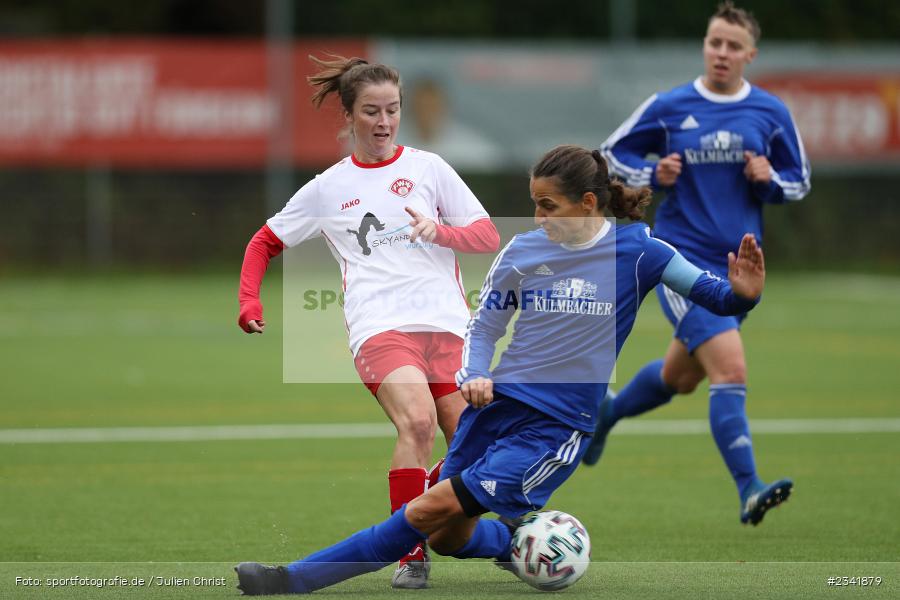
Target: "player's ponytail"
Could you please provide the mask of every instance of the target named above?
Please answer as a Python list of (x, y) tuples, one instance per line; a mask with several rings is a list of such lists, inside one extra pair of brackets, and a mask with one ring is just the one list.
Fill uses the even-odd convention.
[(617, 218), (628, 218), (639, 221), (643, 216), (645, 207), (650, 203), (651, 193), (649, 188), (628, 188), (617, 180), (610, 180), (607, 163), (598, 150), (591, 151), (575, 145), (561, 145), (547, 152), (530, 171), (531, 178), (555, 177), (561, 193), (573, 202), (580, 202), (584, 194), (588, 192), (594, 193), (598, 199), (597, 208), (600, 213), (607, 209)]
[[(329, 54), (330, 59), (323, 59), (310, 55), (310, 60), (322, 69), (319, 72), (306, 78), (310, 85), (317, 89), (312, 96), (312, 103), (318, 109), (329, 94), (334, 93), (339, 97), (341, 104), (345, 111), (352, 114), (354, 103), (363, 85), (390, 82), (400, 87), (400, 77), (397, 69), (381, 64), (371, 64), (364, 59), (357, 57), (347, 58), (337, 55)], [(401, 90), (401, 105), (402, 103), (402, 88)]]
[(645, 207), (650, 203), (652, 192), (648, 187), (638, 188), (628, 188), (619, 180), (610, 178), (607, 163), (599, 150), (592, 150), (591, 155), (597, 166), (595, 176), (597, 188), (601, 190), (599, 195), (601, 207), (606, 208), (617, 218), (621, 219), (626, 217), (632, 220), (639, 220), (643, 218)]

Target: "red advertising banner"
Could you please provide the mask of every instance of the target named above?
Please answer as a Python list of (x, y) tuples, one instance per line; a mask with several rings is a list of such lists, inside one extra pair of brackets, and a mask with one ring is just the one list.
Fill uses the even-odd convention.
[(315, 70), (307, 55), (331, 52), (348, 56), (367, 56), (367, 44), (362, 40), (301, 40), (291, 45), (293, 79), (291, 106), (284, 106), (269, 90), (266, 47), (262, 41), (152, 40), (84, 40), (62, 41), (0, 41), (0, 164), (35, 165), (67, 165), (104, 164), (133, 167), (258, 167), (265, 164), (270, 153), (269, 136), (290, 125), (292, 163), (299, 165), (321, 166), (331, 164), (342, 152), (336, 136), (343, 122), (334, 102), (316, 111), (309, 101), (312, 91), (305, 78)]
[(789, 73), (753, 78), (755, 84), (779, 96), (789, 107), (800, 131), (808, 154), (814, 162), (818, 159), (830, 162), (883, 164), (900, 160), (900, 73), (867, 74), (847, 73), (802, 73)]

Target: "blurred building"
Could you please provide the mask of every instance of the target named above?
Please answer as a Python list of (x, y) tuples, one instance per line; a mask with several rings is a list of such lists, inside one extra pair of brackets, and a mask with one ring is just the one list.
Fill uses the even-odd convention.
[[(314, 69), (306, 55), (328, 51), (391, 64), (401, 70), (406, 96), (399, 143), (437, 152), (459, 171), (493, 214), (520, 215), (531, 211), (525, 179), (528, 167), (547, 149), (563, 142), (595, 147), (649, 95), (697, 77), (703, 67), (698, 44), (666, 43), (639, 44), (414, 41), (356, 38), (295, 40), (291, 45), (288, 100), (272, 92), (264, 41), (78, 38), (0, 41), (0, 269), (32, 264), (69, 265), (116, 263), (185, 264), (235, 262), (247, 237), (272, 209), (265, 204), (265, 174), (276, 157), (296, 170), (294, 181), (302, 182), (340, 158), (345, 152), (336, 136), (343, 120), (335, 102), (314, 111), (305, 78)], [(771, 258), (815, 266), (834, 266), (837, 261), (896, 270), (900, 261), (900, 63), (900, 47), (766, 43), (748, 73), (750, 81), (781, 96), (792, 109), (812, 163), (814, 182), (811, 197), (788, 211), (774, 211), (768, 219), (767, 244), (776, 249)], [(273, 157), (271, 139), (287, 134), (288, 156)], [(851, 247), (822, 246), (821, 238), (854, 237)]]

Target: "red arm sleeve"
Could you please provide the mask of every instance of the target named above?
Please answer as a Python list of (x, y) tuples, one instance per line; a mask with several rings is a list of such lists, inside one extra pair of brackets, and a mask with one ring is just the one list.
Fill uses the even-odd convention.
[(274, 234), (268, 226), (264, 225), (251, 239), (246, 248), (240, 276), (240, 283), (238, 295), (240, 310), (238, 324), (244, 331), (248, 331), (248, 321), (262, 319), (263, 309), (259, 296), (262, 280), (271, 259), (280, 254), (285, 247), (281, 240)]
[(498, 250), (500, 242), (499, 233), (490, 219), (484, 217), (464, 227), (453, 227), (441, 224), (436, 224), (436, 234), (433, 240), (435, 244), (465, 253), (492, 253)]

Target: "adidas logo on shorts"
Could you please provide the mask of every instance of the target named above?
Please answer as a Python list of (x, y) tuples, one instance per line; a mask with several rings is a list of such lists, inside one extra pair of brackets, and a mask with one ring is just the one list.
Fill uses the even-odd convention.
[(481, 481), (480, 483), (487, 493), (491, 495), (492, 497), (495, 496), (496, 486), (496, 481), (491, 480), (489, 481)]

